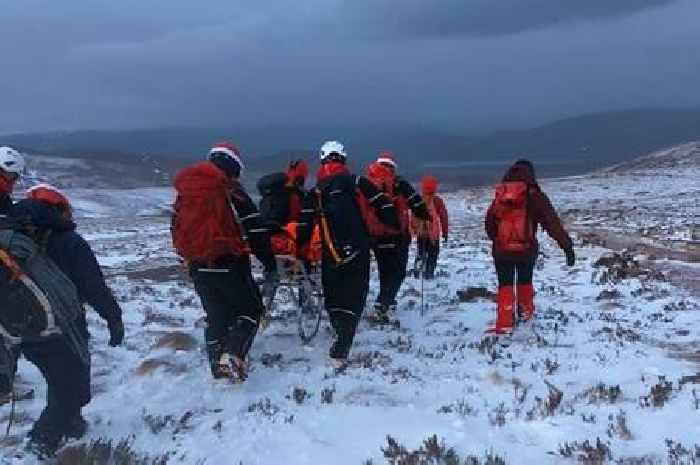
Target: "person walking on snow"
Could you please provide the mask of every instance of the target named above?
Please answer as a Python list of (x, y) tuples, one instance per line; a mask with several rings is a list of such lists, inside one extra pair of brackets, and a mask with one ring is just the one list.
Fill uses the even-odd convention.
[(397, 303), (396, 297), (406, 276), (409, 249), (411, 241), (410, 224), (410, 215), (425, 221), (429, 219), (429, 214), (424, 200), (406, 180), (396, 174), (397, 166), (394, 154), (388, 151), (382, 151), (375, 162), (368, 167), (366, 175), (369, 180), (392, 201), (399, 219), (399, 230), (384, 225), (369, 209), (366, 216), (368, 229), (371, 239), (371, 245), (378, 267), (380, 287), (380, 292), (374, 305), (376, 319), (381, 322), (388, 322), (389, 314), (395, 311)]
[(485, 223), (486, 232), (493, 245), (492, 250), (499, 286), (497, 297), (497, 316), (495, 325), (486, 331), (497, 334), (507, 334), (512, 332), (514, 321), (514, 307), (523, 320), (529, 321), (535, 314), (533, 278), (533, 271), (539, 248), (536, 236), (539, 224), (554, 239), (566, 255), (567, 266), (574, 266), (575, 258), (572, 241), (550, 201), (537, 183), (533, 164), (529, 160), (519, 159), (509, 168), (501, 182), (496, 188), (495, 197), (486, 214)]
[(314, 235), (315, 219), (315, 201), (311, 192), (303, 188), (309, 171), (308, 165), (304, 159), (290, 162), (286, 172), (272, 173), (261, 178), (257, 185), (261, 198), (259, 206), (263, 224), (270, 229), (273, 251), (279, 255), (295, 255), (307, 262), (320, 262), (319, 250), (312, 251), (310, 243)]
[(370, 240), (363, 212), (370, 209), (382, 223), (395, 229), (399, 229), (399, 222), (394, 205), (367, 177), (352, 175), (346, 164), (347, 156), (343, 145), (336, 141), (327, 141), (320, 149), (321, 166), (317, 174), (316, 194), (323, 246), (322, 261), (322, 278), (325, 306), (336, 337), (329, 353), (331, 360), (340, 365), (346, 361), (365, 305), (369, 286), (370, 268)]
[[(105, 281), (100, 267), (90, 246), (81, 235), (77, 233), (68, 198), (55, 187), (43, 184), (27, 190), (26, 198), (17, 203), (12, 210), (15, 218), (28, 218), (37, 232), (37, 237), (46, 238), (44, 246), (49, 257), (75, 286), (80, 304), (89, 304), (107, 323), (110, 335), (109, 345), (113, 347), (121, 345), (124, 337), (124, 326), (122, 320), (122, 311)], [(43, 454), (51, 455), (60, 445), (64, 439), (82, 437), (88, 427), (80, 411), (91, 399), (89, 359), (86, 365), (70, 347), (64, 335), (38, 342), (26, 342), (21, 345), (21, 350), (26, 359), (38, 367), (47, 382), (47, 404), (29, 434), (30, 447)], [(86, 346), (89, 334), (84, 306), (75, 321), (76, 328)]]
[(269, 229), (263, 226), (258, 209), (239, 182), (243, 166), (238, 148), (229, 142), (221, 142), (210, 149), (207, 160), (183, 169), (176, 177), (174, 183), (177, 193), (171, 227), (174, 247), (185, 261), (206, 314), (207, 326), (204, 332), (211, 373), (214, 378), (228, 378), (235, 382), (243, 382), (247, 376), (246, 357), (255, 337), (264, 311), (260, 291), (252, 276), (250, 256), (251, 252), (263, 263), (265, 279), (262, 292), (267, 293), (276, 287), (279, 280), (276, 263), (270, 245)]
[(449, 225), (448, 213), (443, 200), (437, 193), (438, 181), (434, 176), (424, 176), (421, 182), (421, 186), (423, 197), (430, 215), (429, 222), (413, 215), (411, 219), (411, 228), (417, 239), (416, 272), (424, 272), (424, 277), (429, 280), (434, 279), (434, 275), (440, 250), (440, 235), (444, 243), (448, 239)]
[[(0, 149), (0, 218), (10, 216), (13, 208), (12, 193), (15, 185), (24, 171), (25, 165), (25, 161), (23, 157), (19, 152), (12, 148), (7, 146), (2, 146)], [(0, 405), (1, 405), (11, 400), (13, 387), (12, 382), (13, 375), (16, 370), (17, 354), (13, 353), (0, 342)]]
[(11, 212), (13, 204), (12, 197), (12, 193), (14, 186), (19, 179), (25, 167), (25, 162), (23, 157), (19, 152), (12, 148), (7, 146), (2, 146), (0, 149), (0, 216), (8, 216)]

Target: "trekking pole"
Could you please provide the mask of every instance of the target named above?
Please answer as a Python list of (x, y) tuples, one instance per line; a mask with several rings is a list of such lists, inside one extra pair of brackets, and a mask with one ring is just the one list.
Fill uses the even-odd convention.
[(422, 253), (419, 269), (421, 284), (421, 317), (424, 317), (425, 311), (424, 284), (424, 280), (426, 268), (426, 250), (423, 246), (423, 255)]
[(12, 387), (11, 398), (11, 402), (10, 413), (7, 427), (5, 435), (5, 440), (10, 436), (11, 428), (13, 425), (15, 417), (16, 401), (16, 393), (14, 388), (14, 384), (16, 376), (16, 371), (12, 376), (10, 382)]
[(421, 282), (421, 317), (424, 317), (425, 311), (424, 287), (424, 268), (422, 265), (421, 269), (422, 268), (420, 272)]
[(518, 287), (516, 284), (518, 281), (518, 277), (517, 266), (514, 272), (514, 280), (513, 284), (514, 290), (514, 302), (512, 306), (513, 318), (513, 330), (519, 325), (520, 321), (519, 311), (518, 304), (518, 297), (517, 293), (518, 291)]

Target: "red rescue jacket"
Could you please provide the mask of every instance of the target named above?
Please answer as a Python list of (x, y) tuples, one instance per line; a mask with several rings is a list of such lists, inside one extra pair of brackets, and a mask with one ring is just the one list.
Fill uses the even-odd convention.
[(440, 196), (424, 192), (423, 197), (431, 217), (430, 223), (415, 216), (411, 216), (411, 229), (414, 235), (419, 238), (428, 238), (434, 242), (439, 241), (440, 235), (447, 237), (449, 230), (449, 226), (448, 213), (443, 200)]
[(496, 201), (492, 202), (487, 212), (485, 220), (485, 228), (487, 235), (493, 242), (492, 255), (498, 259), (520, 262), (532, 260), (538, 253), (539, 247), (536, 234), (540, 225), (557, 243), (563, 250), (571, 249), (572, 245), (572, 240), (564, 228), (559, 217), (549, 199), (536, 182), (534, 174), (528, 166), (523, 164), (514, 164), (503, 178), (503, 183), (524, 182), (527, 186), (527, 218), (531, 225), (532, 239), (531, 244), (527, 249), (520, 252), (504, 250), (498, 246), (499, 223), (499, 216), (496, 205)]
[(397, 229), (386, 225), (380, 221), (374, 209), (369, 205), (369, 201), (364, 196), (360, 197), (360, 207), (370, 235), (375, 238), (385, 238), (399, 235), (408, 236), (409, 234), (410, 213), (408, 201), (399, 191), (397, 184), (397, 177), (393, 171), (380, 163), (374, 162), (368, 168), (366, 176), (377, 188), (387, 196), (394, 206), (399, 220), (399, 228)]

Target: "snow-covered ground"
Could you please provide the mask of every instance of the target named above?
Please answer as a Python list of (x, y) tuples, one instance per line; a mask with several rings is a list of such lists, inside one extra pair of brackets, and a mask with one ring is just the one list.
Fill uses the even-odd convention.
[[(170, 453), (172, 463), (242, 464), (344, 464), (383, 463), (388, 434), (412, 450), (434, 434), (461, 455), (495, 453), (509, 464), (623, 463), (627, 464), (688, 463), (700, 438), (700, 301), (696, 290), (686, 282), (694, 277), (692, 230), (697, 227), (700, 195), (697, 166), (663, 172), (604, 174), (546, 181), (543, 186), (575, 232), (578, 261), (572, 269), (565, 266), (564, 257), (551, 240), (542, 238), (542, 254), (535, 273), (537, 317), (533, 331), (516, 336), (510, 344), (498, 344), (482, 333), (495, 317), (493, 301), (460, 299), (456, 292), (469, 287), (497, 288), (482, 220), (492, 192), (484, 188), (446, 195), (453, 231), (441, 254), (437, 281), (424, 285), (425, 315), (421, 316), (420, 282), (408, 277), (399, 297), (398, 326), (377, 327), (363, 320), (354, 346), (351, 366), (340, 373), (328, 365), (326, 354), (332, 338), (326, 319), (312, 346), (301, 346), (293, 320), (277, 319), (256, 340), (251, 352), (253, 371), (246, 384), (234, 386), (210, 378), (203, 349), (202, 310), (191, 285), (181, 273), (170, 245), (168, 216), (162, 214), (172, 196), (167, 189), (124, 191), (75, 191), (83, 234), (90, 240), (125, 311), (127, 334), (124, 347), (110, 349), (105, 324), (91, 311), (94, 398), (84, 413), (90, 424), (87, 440), (132, 438), (134, 450), (146, 454)], [(36, 387), (37, 399), (18, 403), (13, 431), (0, 452), (3, 463), (31, 463), (18, 444), (42, 408), (45, 387), (38, 372), (26, 362), (20, 362), (20, 385)], [(673, 242), (674, 257), (650, 256), (652, 248), (607, 260), (618, 242), (600, 239), (604, 233), (653, 241), (655, 254)], [(0, 420), (7, 422), (9, 407), (0, 407)], [(675, 265), (692, 270), (685, 281)], [(669, 449), (686, 462), (669, 462)]]

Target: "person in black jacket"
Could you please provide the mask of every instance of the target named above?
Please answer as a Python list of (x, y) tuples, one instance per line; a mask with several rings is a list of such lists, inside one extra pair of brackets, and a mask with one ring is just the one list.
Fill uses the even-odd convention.
[(320, 155), (322, 165), (317, 175), (317, 197), (323, 243), (322, 276), (325, 306), (336, 334), (336, 338), (329, 352), (331, 360), (340, 365), (346, 362), (365, 305), (369, 286), (370, 264), (370, 237), (359, 206), (361, 202), (367, 202), (382, 223), (398, 229), (399, 223), (395, 208), (390, 199), (384, 194), (366, 177), (351, 174), (346, 164), (346, 156), (343, 145), (336, 141), (330, 141), (323, 144)]
[[(23, 156), (18, 152), (10, 147), (4, 146), (0, 148), (0, 217), (10, 216), (13, 207), (12, 194), (13, 188), (20, 177), (24, 169), (25, 163)], [(8, 349), (0, 339), (0, 405), (12, 399), (12, 379), (16, 369), (17, 355)]]
[[(178, 194), (172, 220), (173, 243), (179, 255), (186, 260), (196, 290), (206, 314), (207, 324), (205, 336), (211, 373), (215, 379), (228, 378), (235, 382), (243, 382), (247, 376), (247, 356), (257, 332), (264, 311), (261, 293), (251, 273), (251, 252), (263, 263), (265, 279), (262, 292), (265, 296), (272, 293), (278, 282), (277, 265), (270, 246), (269, 228), (262, 223), (257, 207), (238, 181), (243, 167), (238, 148), (229, 142), (220, 142), (210, 149), (208, 160), (183, 169), (176, 177), (174, 184)], [(207, 185), (206, 194), (201, 198), (202, 185)]]
[[(33, 226), (38, 230), (37, 237), (46, 237), (46, 253), (76, 286), (81, 303), (90, 305), (107, 323), (110, 334), (109, 344), (114, 347), (122, 344), (124, 333), (121, 309), (105, 282), (100, 267), (90, 246), (76, 231), (76, 226), (72, 219), (70, 204), (65, 196), (53, 186), (41, 185), (27, 191), (27, 198), (17, 203), (13, 209), (13, 217), (30, 219)], [(31, 447), (43, 454), (52, 454), (65, 438), (77, 438), (84, 434), (87, 426), (80, 409), (90, 401), (90, 370), (76, 356), (61, 336), (38, 343), (22, 343), (21, 350), (26, 359), (38, 367), (47, 381), (47, 405), (29, 433)], [(81, 313), (76, 323), (86, 342), (89, 335), (85, 313)]]
[(423, 198), (416, 191), (410, 183), (396, 173), (397, 165), (393, 152), (382, 151), (376, 161), (370, 165), (367, 171), (367, 177), (385, 193), (393, 201), (399, 220), (399, 229), (386, 228), (381, 224), (371, 225), (369, 229), (372, 236), (372, 248), (378, 267), (380, 286), (380, 291), (374, 305), (375, 317), (378, 322), (388, 322), (390, 313), (395, 312), (397, 304), (396, 298), (406, 276), (411, 238), (410, 227), (410, 214), (417, 218), (427, 221), (431, 218)]
[[(259, 205), (261, 220), (264, 225), (270, 229), (270, 233), (274, 235), (287, 235), (292, 234), (292, 239), (296, 241), (295, 248), (300, 256), (310, 242), (314, 226), (315, 210), (315, 201), (312, 193), (304, 189), (305, 182), (308, 175), (308, 164), (303, 159), (291, 161), (286, 172), (277, 172), (264, 176), (258, 181), (257, 185), (261, 198)], [(291, 224), (294, 230), (290, 231)]]
[(12, 209), (13, 204), (12, 197), (12, 192), (15, 185), (25, 168), (25, 162), (23, 156), (13, 148), (4, 146), (0, 147), (0, 215), (5, 216), (9, 215)]

